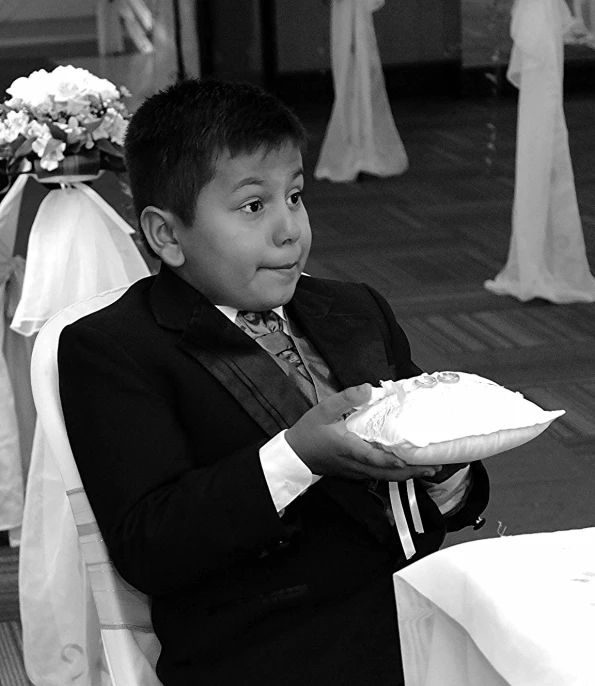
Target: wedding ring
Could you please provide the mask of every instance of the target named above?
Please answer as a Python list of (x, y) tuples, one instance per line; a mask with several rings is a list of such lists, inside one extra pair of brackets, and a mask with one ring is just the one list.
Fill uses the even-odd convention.
[(428, 374), (425, 374), (420, 377), (415, 379), (415, 385), (419, 387), (425, 388), (429, 388), (438, 384), (436, 378)]
[(451, 372), (440, 372), (437, 377), (438, 381), (445, 383), (457, 383), (460, 379), (459, 373)]

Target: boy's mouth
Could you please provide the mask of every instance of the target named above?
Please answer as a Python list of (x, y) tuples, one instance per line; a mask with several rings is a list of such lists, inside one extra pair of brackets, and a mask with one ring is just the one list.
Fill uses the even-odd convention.
[(283, 265), (263, 268), (271, 274), (275, 274), (284, 279), (293, 279), (300, 275), (300, 271), (299, 262), (294, 262)]
[(282, 265), (263, 267), (266, 269), (277, 271), (283, 270), (288, 271), (293, 269), (299, 265), (299, 260), (290, 263), (286, 263)]

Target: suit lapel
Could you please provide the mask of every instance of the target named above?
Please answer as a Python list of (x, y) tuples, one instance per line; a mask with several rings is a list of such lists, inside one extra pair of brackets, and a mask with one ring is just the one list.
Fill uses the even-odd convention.
[(180, 346), (196, 359), (219, 380), (270, 437), (293, 425), (310, 407), (307, 401), (269, 354), (208, 302), (199, 302), (196, 307), (192, 318), (180, 341)]
[(376, 385), (382, 380), (391, 379), (391, 371), (388, 365), (381, 333), (374, 319), (364, 315), (345, 312), (343, 308), (336, 307), (333, 298), (314, 294), (298, 286), (293, 299), (286, 309), (288, 316), (296, 321), (303, 333), (313, 344), (344, 388), (366, 382)]
[(257, 343), (244, 333), (201, 294), (166, 268), (162, 268), (154, 283), (151, 295), (151, 305), (158, 323), (166, 328), (182, 331), (178, 345), (218, 379), (221, 383), (270, 437), (293, 425), (310, 407), (306, 400), (271, 357)]

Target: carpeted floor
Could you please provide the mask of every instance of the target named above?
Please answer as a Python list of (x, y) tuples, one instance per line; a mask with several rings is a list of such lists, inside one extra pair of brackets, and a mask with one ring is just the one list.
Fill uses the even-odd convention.
[[(410, 159), (410, 169), (404, 176), (381, 180), (365, 179), (350, 185), (313, 182), (306, 199), (315, 238), (308, 271), (317, 276), (367, 281), (386, 295), (411, 340), (414, 359), (427, 370), (456, 369), (480, 374), (521, 392), (545, 408), (568, 411), (545, 434), (529, 444), (487, 461), (492, 480), (492, 496), (487, 512), (488, 524), (478, 532), (464, 531), (451, 536), (447, 545), (477, 538), (494, 537), (505, 526), (507, 535), (595, 526), (592, 496), (595, 485), (595, 304), (554, 305), (538, 299), (525, 303), (485, 291), (482, 282), (495, 276), (507, 259), (514, 184), (516, 105), (514, 98), (496, 100), (401, 101), (392, 103), (396, 122)], [(595, 171), (592, 163), (594, 96), (576, 94), (567, 96), (565, 106), (577, 191), (590, 265), (595, 265)], [(324, 128), (307, 119), (316, 135), (311, 149), (313, 163)], [(491, 126), (496, 126), (496, 150), (487, 149)]]
[(18, 568), (18, 551), (5, 547), (0, 547), (0, 686), (30, 686), (24, 669), (22, 655), (22, 636), (18, 608), (17, 578)]
[[(411, 339), (414, 358), (426, 370), (455, 369), (478, 373), (518, 390), (547, 409), (567, 409), (567, 414), (534, 442), (486, 461), (492, 480), (492, 497), (487, 513), (488, 524), (478, 532), (464, 531), (450, 537), (448, 544), (498, 535), (506, 526), (506, 535), (595, 526), (592, 494), (595, 489), (595, 304), (554, 305), (538, 300), (523, 304), (509, 297), (497, 297), (482, 288), (483, 281), (494, 277), (507, 258), (513, 192), (516, 107), (515, 100), (427, 100), (393, 101), (393, 112), (410, 159), (410, 170), (402, 176), (385, 179), (366, 177), (348, 185), (308, 180), (305, 198), (315, 238), (308, 270), (312, 275), (369, 282), (387, 296)], [(593, 164), (595, 96), (573, 95), (565, 103), (578, 194), (588, 252), (595, 266), (595, 168)], [(20, 666), (12, 657), (20, 651), (16, 597), (16, 554), (7, 552), (0, 557), (0, 630), (0, 686), (24, 683)], [(312, 105), (298, 110), (312, 136), (306, 167), (311, 176), (329, 115), (328, 108)], [(125, 203), (113, 180), (103, 177), (96, 188), (119, 209)], [(496, 150), (489, 151), (490, 126), (496, 126)], [(34, 213), (34, 197), (24, 211)]]

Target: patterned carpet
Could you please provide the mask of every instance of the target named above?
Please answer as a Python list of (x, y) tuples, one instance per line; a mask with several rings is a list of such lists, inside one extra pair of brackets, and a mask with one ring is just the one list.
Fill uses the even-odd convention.
[[(414, 358), (426, 370), (453, 369), (478, 373), (520, 392), (546, 409), (566, 409), (566, 414), (534, 442), (487, 461), (493, 486), (487, 525), (478, 532), (464, 531), (450, 536), (446, 545), (498, 535), (500, 523), (512, 534), (595, 526), (591, 497), (595, 489), (595, 304), (554, 305), (539, 299), (525, 303), (485, 291), (482, 282), (495, 276), (507, 260), (514, 184), (516, 105), (515, 98), (492, 100), (393, 101), (395, 119), (410, 159), (410, 168), (404, 176), (381, 180), (366, 177), (351, 185), (311, 183), (306, 200), (314, 233), (314, 245), (308, 268), (313, 275), (367, 281), (386, 295), (410, 339)], [(592, 160), (595, 97), (572, 93), (566, 97), (565, 108), (578, 197), (590, 265), (595, 265), (595, 173)], [(312, 145), (312, 165), (324, 130), (313, 118), (308, 128), (318, 134)], [(495, 151), (487, 148), (492, 127), (496, 130)]]
[(3, 546), (0, 550), (0, 686), (29, 686), (30, 683), (26, 676), (22, 659), (22, 636), (18, 610), (17, 578), (18, 564), (18, 552)]
[[(595, 525), (592, 497), (595, 487), (595, 303), (558, 306), (538, 300), (523, 304), (511, 298), (494, 296), (483, 288), (483, 282), (495, 276), (507, 258), (514, 179), (516, 104), (513, 98), (493, 102), (489, 100), (412, 100), (393, 102), (393, 112), (410, 159), (410, 169), (404, 176), (381, 180), (366, 176), (351, 184), (308, 181), (305, 199), (314, 233), (313, 252), (307, 268), (312, 275), (369, 282), (388, 298), (411, 340), (414, 358), (425, 370), (456, 369), (475, 372), (518, 390), (547, 409), (566, 408), (567, 414), (534, 442), (487, 461), (493, 484), (487, 525), (478, 532), (464, 531), (450, 537), (449, 545), (474, 538), (496, 536), (501, 522), (508, 535)], [(577, 95), (567, 98), (566, 111), (577, 188), (588, 253), (595, 265), (595, 168), (593, 164), (595, 97)], [(0, 686), (25, 685), (20, 659), (20, 639), (16, 598), (16, 553), (4, 553), (0, 559), (0, 682)], [(306, 168), (312, 173), (329, 114), (328, 109), (314, 105), (299, 112), (312, 135)], [(104, 176), (96, 188), (125, 213), (115, 182)], [(486, 148), (493, 125), (497, 132), (495, 151)]]

